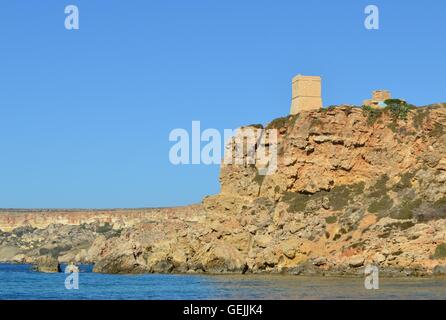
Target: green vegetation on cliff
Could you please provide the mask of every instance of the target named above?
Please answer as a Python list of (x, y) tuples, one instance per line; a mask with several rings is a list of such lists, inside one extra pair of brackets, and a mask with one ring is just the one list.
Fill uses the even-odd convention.
[(446, 244), (444, 243), (442, 243), (437, 246), (434, 253), (432, 257), (434, 259), (445, 259), (446, 257)]
[(328, 204), (330, 208), (336, 211), (342, 210), (344, 208), (349, 204), (349, 201), (353, 201), (355, 196), (361, 194), (364, 190), (364, 185), (363, 181), (355, 184), (349, 185), (343, 185), (335, 187), (329, 191), (320, 191), (314, 194), (308, 194), (289, 192), (285, 193), (282, 200), (289, 204), (289, 211), (294, 212), (305, 211), (308, 201), (317, 201), (321, 203), (324, 198), (328, 199)]

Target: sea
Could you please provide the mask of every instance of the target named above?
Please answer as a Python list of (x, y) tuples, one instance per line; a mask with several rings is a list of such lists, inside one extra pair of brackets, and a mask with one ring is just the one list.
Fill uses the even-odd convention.
[(174, 275), (156, 274), (134, 275), (112, 275), (92, 273), (92, 266), (85, 265), (81, 266), (78, 279), (66, 278), (73, 275), (62, 273), (42, 273), (34, 271), (31, 265), (21, 264), (0, 264), (0, 299), (5, 300), (140, 300), (200, 300), (204, 299), (219, 300), (258, 300), (283, 299), (304, 300), (329, 299), (446, 299), (446, 278), (379, 278), (378, 286), (373, 289), (366, 288), (364, 279), (359, 277), (347, 278), (311, 276), (267, 275)]

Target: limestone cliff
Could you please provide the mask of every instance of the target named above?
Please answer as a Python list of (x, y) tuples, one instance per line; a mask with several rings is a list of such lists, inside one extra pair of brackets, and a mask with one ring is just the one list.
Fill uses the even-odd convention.
[(220, 178), (221, 194), (206, 197), (201, 205), (176, 209), (169, 214), (148, 212), (145, 217), (130, 225), (121, 222), (119, 234), (101, 235), (94, 233), (87, 236), (92, 238), (84, 255), (70, 258), (95, 263), (95, 271), (116, 273), (163, 272), (311, 273), (340, 274), (360, 273), (362, 267), (370, 263), (379, 266), (381, 270), (393, 274), (418, 274), (445, 273), (446, 267), (446, 213), (446, 109), (443, 104), (410, 110), (402, 116), (393, 110), (371, 110), (345, 106), (304, 113), (274, 120), (266, 127), (278, 129), (278, 168), (272, 175), (259, 175), (260, 164), (222, 165)]
[(52, 224), (75, 225), (94, 223), (107, 223), (122, 227), (127, 227), (139, 222), (147, 217), (148, 214), (152, 214), (160, 211), (164, 211), (167, 209), (131, 209), (95, 210), (52, 210), (0, 209), (0, 230), (5, 231), (10, 231), (23, 226), (29, 226), (41, 229), (45, 228)]
[(97, 258), (97, 253), (92, 245), (94, 241), (107, 240), (120, 236), (124, 230), (131, 230), (142, 223), (149, 224), (154, 223), (169, 224), (171, 220), (176, 220), (179, 216), (188, 221), (194, 221), (197, 205), (177, 208), (132, 209), (98, 210), (20, 210), (4, 209), (0, 211), (0, 262), (23, 262), (32, 263), (40, 257), (50, 256), (54, 258), (58, 258), (60, 262), (71, 262), (94, 263)]

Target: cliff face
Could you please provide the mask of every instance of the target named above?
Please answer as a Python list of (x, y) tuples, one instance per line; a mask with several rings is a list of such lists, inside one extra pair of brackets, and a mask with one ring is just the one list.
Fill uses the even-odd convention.
[[(388, 178), (389, 185), (396, 184), (402, 175), (415, 173), (420, 171), (442, 175), (446, 165), (444, 133), (444, 125), (446, 121), (446, 108), (439, 108), (414, 110), (409, 113), (406, 120), (394, 120), (391, 113), (383, 111), (381, 115), (367, 115), (359, 108), (345, 107), (278, 119), (269, 124), (267, 128), (275, 128), (279, 130), (278, 167), (277, 173), (263, 177), (258, 177), (258, 168), (254, 166), (241, 166), (227, 165), (222, 167), (221, 175), (222, 193), (228, 195), (239, 195), (251, 197), (263, 197), (280, 201), (286, 193), (316, 194), (319, 192), (336, 190), (339, 186), (363, 183), (368, 188), (384, 176)], [(426, 196), (426, 200), (435, 201), (444, 196), (444, 189), (442, 189)], [(414, 179), (416, 191), (424, 192), (419, 179)]]
[(175, 208), (137, 209), (95, 210), (0, 210), (0, 261), (32, 263), (39, 260), (39, 257), (51, 256), (62, 262), (71, 262), (94, 263), (98, 257), (97, 247), (93, 246), (94, 242), (98, 243), (107, 242), (114, 238), (119, 238), (124, 231), (137, 229), (139, 225), (157, 223), (168, 225), (180, 217), (188, 221), (194, 221), (194, 216), (197, 206)]
[(408, 273), (421, 274), (444, 271), (441, 260), (445, 254), (446, 220), (446, 144), (445, 136), (446, 108), (434, 107), (411, 110), (404, 119), (396, 119), (390, 111), (364, 111), (358, 108), (341, 107), (332, 109), (302, 114), (274, 120), (267, 128), (275, 128), (279, 131), (278, 168), (274, 174), (261, 176), (256, 165), (223, 165), (221, 169), (221, 193), (204, 199), (202, 208), (198, 209), (196, 215), (202, 219), (195, 224), (182, 224), (175, 232), (165, 233), (165, 226), (158, 224), (141, 227), (139, 235), (127, 233), (127, 243), (134, 243), (131, 255), (125, 255), (112, 244), (104, 244), (107, 253), (100, 257), (95, 270), (102, 272), (225, 272), (355, 273), (362, 272), (358, 268), (367, 264), (374, 264), (391, 273)]
[(373, 264), (385, 272), (419, 274), (444, 273), (446, 269), (446, 222), (446, 107), (440, 105), (410, 110), (407, 115), (396, 117), (392, 110), (377, 111), (346, 107), (339, 107), (276, 119), (266, 127), (278, 130), (278, 147), (277, 170), (271, 175), (263, 176), (259, 174), (262, 164), (222, 165), (220, 178), (221, 184), (220, 194), (205, 198), (201, 205), (177, 209), (169, 214), (159, 213), (150, 218), (146, 217), (131, 225), (121, 224), (120, 233), (105, 236), (94, 234), (86, 255), (74, 259), (94, 262), (96, 272), (126, 273), (131, 272), (176, 272), (331, 273), (335, 274), (360, 273), (364, 265)]
[(162, 209), (146, 209), (124, 210), (23, 210), (4, 209), (0, 211), (0, 231), (11, 231), (17, 228), (25, 226), (42, 229), (54, 224), (73, 225), (77, 225), (95, 223), (107, 223), (123, 227), (129, 227), (139, 222), (152, 214), (164, 210)]

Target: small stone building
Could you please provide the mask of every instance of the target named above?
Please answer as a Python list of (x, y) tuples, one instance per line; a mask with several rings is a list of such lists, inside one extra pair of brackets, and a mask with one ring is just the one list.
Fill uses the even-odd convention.
[(292, 79), (292, 100), (290, 114), (294, 115), (302, 111), (308, 111), (319, 110), (322, 108), (321, 87), (321, 77), (317, 76), (304, 76), (299, 74)]
[(372, 99), (366, 100), (364, 100), (363, 105), (374, 107), (381, 107), (385, 106), (384, 101), (388, 100), (386, 99), (391, 99), (391, 94), (389, 91), (385, 90), (374, 90), (372, 94)]

